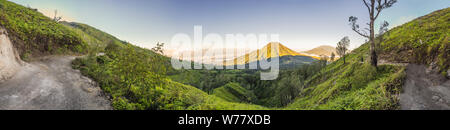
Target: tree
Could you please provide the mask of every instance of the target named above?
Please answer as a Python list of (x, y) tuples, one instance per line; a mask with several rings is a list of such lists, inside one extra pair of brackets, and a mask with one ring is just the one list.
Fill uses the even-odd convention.
[[(397, 1), (398, 0), (363, 0), (364, 4), (367, 8), (369, 12), (370, 18), (370, 22), (366, 24), (370, 25), (369, 26), (369, 28), (363, 28), (366, 30), (361, 30), (360, 31), (360, 26), (356, 23), (358, 19), (357, 17), (353, 16), (349, 17), (349, 21), (353, 31), (366, 38), (369, 38), (370, 46), (370, 61), (371, 65), (376, 67), (377, 65), (378, 59), (376, 51), (375, 35), (375, 31), (374, 29), (376, 20), (380, 14), (384, 9), (392, 7)], [(382, 29), (388, 27), (384, 25), (390, 25), (385, 21), (382, 26)], [(366, 31), (370, 31), (369, 35)]]
[(330, 58), (332, 62), (333, 61), (335, 60), (335, 53), (333, 51)]
[(164, 49), (163, 51), (164, 43), (160, 43), (158, 42), (156, 46), (157, 47), (153, 47), (152, 50), (153, 51), (156, 53), (160, 53), (158, 54), (164, 55)]
[(63, 18), (61, 16), (57, 16), (57, 10), (54, 11), (55, 13), (53, 20), (56, 22), (58, 22)]
[(349, 44), (350, 44), (350, 40), (349, 37), (345, 36), (347, 37), (345, 37), (338, 42), (337, 45), (336, 50), (338, 55), (343, 58), (344, 62), (344, 64), (346, 63), (345, 60), (345, 55), (348, 50)]

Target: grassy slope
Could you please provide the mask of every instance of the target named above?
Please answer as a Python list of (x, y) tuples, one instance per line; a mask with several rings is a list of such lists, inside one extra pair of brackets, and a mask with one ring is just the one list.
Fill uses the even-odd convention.
[(225, 99), (220, 98), (214, 95), (209, 95), (206, 93), (194, 87), (170, 81), (171, 84), (167, 85), (169, 86), (165, 86), (168, 90), (168, 95), (173, 97), (173, 95), (179, 95), (177, 99), (175, 100), (184, 101), (188, 101), (184, 103), (191, 104), (193, 104), (192, 105), (186, 108), (180, 107), (168, 108), (171, 109), (182, 109), (203, 110), (250, 110), (267, 109), (267, 108), (257, 105), (253, 105), (242, 103), (234, 103), (229, 101)]
[[(295, 102), (282, 109), (397, 109), (397, 95), (405, 75), (403, 67), (385, 66), (380, 66), (378, 70), (360, 62), (361, 57), (367, 57), (368, 45), (364, 45), (346, 57), (349, 63), (344, 65), (342, 59), (329, 65), (319, 73), (307, 81), (309, 87), (304, 88), (302, 92)], [(0, 0), (0, 24), (7, 29), (16, 46), (20, 49), (21, 56), (62, 53), (66, 50), (77, 52), (83, 52), (86, 47), (86, 43), (96, 43), (91, 45), (116, 43), (120, 41), (101, 31), (79, 24), (70, 28), (57, 23), (35, 11), (4, 0)], [(437, 59), (440, 68), (448, 68), (448, 23), (449, 19), (448, 9), (424, 17), (393, 29), (385, 36), (385, 42), (382, 43), (384, 54), (400, 55), (395, 57), (406, 57), (405, 59), (389, 59), (393, 61), (402, 61), (424, 63), (433, 62), (425, 59)], [(229, 102), (216, 96), (208, 94), (192, 86), (181, 84), (166, 78), (155, 88), (160, 94), (150, 102), (160, 103), (159, 109), (268, 109), (257, 105)], [(106, 63), (99, 57), (88, 59), (81, 59), (73, 64), (85, 74), (92, 77), (101, 84), (102, 88), (113, 96), (116, 109), (143, 109), (146, 102), (141, 99), (128, 99), (124, 96), (119, 83), (115, 83), (118, 77), (122, 77), (120, 73), (112, 73), (114, 62)], [(407, 57), (402, 53), (396, 54), (392, 52), (404, 52), (412, 52), (413, 57)], [(132, 47), (143, 52), (151, 52), (142, 48)], [(421, 40), (426, 44), (417, 44)], [(415, 62), (411, 59), (420, 59)], [(119, 44), (119, 48), (124, 47)]]
[[(398, 109), (398, 95), (401, 90), (405, 76), (404, 67), (385, 65), (381, 65), (377, 69), (366, 64), (368, 55), (368, 45), (366, 44), (346, 56), (347, 64), (343, 64), (343, 58), (329, 65), (318, 74), (308, 79), (305, 86), (309, 86), (302, 89), (299, 97), (292, 103), (286, 107), (280, 109), (345, 109), (349, 110), (356, 109)], [(419, 18), (396, 28), (392, 29), (383, 36), (384, 40), (381, 44), (380, 57), (385, 60), (393, 62), (407, 62), (428, 64), (435, 61), (442, 70), (448, 69), (449, 63), (449, 45), (448, 41), (449, 27), (449, 9), (444, 9)], [(423, 44), (419, 44), (421, 39)]]
[[(175, 110), (185, 109), (202, 110), (207, 110), (211, 109), (216, 110), (221, 110), (225, 109), (229, 110), (264, 109), (268, 109), (261, 106), (230, 102), (218, 97), (206, 93), (194, 87), (175, 82), (164, 77), (160, 84), (155, 85), (152, 79), (147, 84), (133, 83), (133, 85), (137, 90), (143, 92), (139, 89), (155, 87), (155, 88), (143, 93), (137, 92), (130, 92), (133, 94), (127, 94), (122, 80), (116, 79), (122, 77), (126, 74), (115, 71), (117, 66), (124, 62), (114, 62), (116, 59), (121, 58), (127, 59), (132, 58), (128, 48), (134, 50), (141, 62), (145, 59), (156, 58), (152, 56), (157, 56), (163, 59), (158, 62), (163, 62), (164, 66), (170, 66), (169, 61), (171, 60), (166, 57), (161, 57), (157, 54), (149, 50), (137, 47), (117, 39), (111, 35), (87, 25), (79, 23), (66, 23), (61, 23), (71, 28), (86, 39), (92, 41), (91, 45), (96, 45), (100, 44), (100, 49), (95, 51), (104, 51), (107, 56), (94, 57), (96, 56), (89, 56), (86, 58), (76, 60), (73, 64), (75, 68), (80, 69), (83, 74), (89, 76), (99, 83), (102, 89), (113, 97), (113, 107), (116, 109), (152, 109)], [(149, 61), (139, 65), (145, 68), (150, 68), (154, 66), (151, 61)], [(137, 78), (145, 76), (139, 74)], [(169, 67), (166, 71), (172, 71)]]
[[(5, 27), (16, 48), (18, 49), (22, 58), (27, 59), (36, 56), (55, 54), (64, 54), (83, 53), (93, 47), (100, 48), (100, 50), (92, 50), (94, 53), (102, 50), (109, 45), (113, 48), (121, 48), (130, 47), (136, 50), (140, 53), (145, 53), (151, 55), (157, 55), (149, 50), (130, 45), (126, 46), (125, 42), (121, 41), (110, 35), (87, 25), (78, 23), (56, 22), (33, 9), (24, 7), (15, 3), (4, 0), (0, 0), (0, 26)], [(158, 97), (151, 96), (154, 100), (150, 101), (156, 104), (160, 104), (159, 109), (267, 109), (260, 106), (228, 102), (222, 99), (204, 92), (194, 87), (174, 82), (168, 79), (164, 79), (161, 85), (156, 85), (154, 92), (159, 92)], [(111, 71), (111, 64), (104, 64), (104, 61), (99, 61), (99, 57), (88, 59), (80, 59), (73, 63), (85, 74), (92, 77), (101, 84), (103, 89), (114, 97), (113, 104), (116, 109), (145, 109), (146, 103), (140, 94), (138, 100), (126, 99), (126, 96), (123, 96), (123, 89), (120, 83), (114, 83), (117, 79), (116, 75), (120, 74), (110, 75), (115, 71)], [(86, 63), (81, 68), (80, 63)], [(147, 95), (152, 93), (145, 93), (141, 95)], [(169, 61), (166, 57), (163, 61)], [(100, 68), (105, 68), (100, 72)], [(137, 86), (135, 89), (139, 89)]]
[[(347, 55), (348, 64), (343, 64), (343, 58), (329, 65), (318, 74), (311, 78), (308, 82), (309, 87), (305, 88), (295, 102), (289, 105), (286, 109), (398, 109), (398, 96), (405, 77), (404, 67), (398, 67), (385, 65), (379, 66), (378, 70), (368, 65), (361, 62), (368, 59), (361, 59), (368, 57), (368, 45), (366, 44)], [(381, 58), (393, 62), (404, 62), (424, 64), (437, 63), (441, 70), (446, 70), (449, 66), (449, 54), (450, 50), (448, 41), (450, 20), (450, 7), (419, 18), (396, 28), (392, 29), (383, 36), (384, 40), (381, 44), (382, 49), (380, 50)]]
[(256, 99), (256, 96), (250, 91), (240, 86), (239, 84), (235, 83), (229, 83), (221, 87), (214, 89), (214, 91), (212, 95), (214, 95), (223, 99), (230, 102), (251, 102), (251, 101)]
[(69, 27), (74, 30), (79, 34), (81, 35), (83, 39), (88, 42), (91, 46), (98, 46), (101, 50), (107, 46), (109, 44), (114, 44), (118, 45), (127, 44), (127, 42), (123, 41), (122, 41), (111, 35), (100, 30), (85, 24), (73, 22), (64, 22), (66, 21), (60, 23), (68, 27)]
[(372, 66), (360, 62), (361, 57), (365, 56), (368, 49), (367, 44), (355, 50), (352, 54), (346, 55), (347, 63), (343, 65), (343, 58), (329, 65), (316, 75), (307, 81), (308, 87), (304, 88), (298, 98), (285, 109), (335, 109), (339, 110), (343, 109), (348, 110), (373, 109), (397, 109), (398, 105), (398, 100), (396, 96), (400, 91), (405, 75), (404, 68), (385, 65), (379, 66), (378, 70)]
[(397, 62), (409, 62), (421, 64), (430, 64), (434, 62), (444, 74), (450, 66), (450, 45), (449, 41), (450, 31), (450, 8), (446, 8), (421, 17), (416, 19), (401, 26), (395, 28), (390, 31), (383, 37), (384, 41), (381, 45), (384, 49), (384, 54), (381, 55), (381, 57), (387, 60)]
[(34, 56), (53, 54), (81, 53), (86, 52), (87, 45), (85, 41), (76, 33), (70, 29), (56, 22), (37, 11), (5, 0), (0, 0), (0, 25), (6, 28), (9, 33), (9, 36), (18, 50), (20, 54), (22, 59), (26, 60)]
[[(99, 83), (103, 90), (112, 96), (113, 100), (113, 107), (120, 110), (124, 109), (128, 110), (143, 109), (174, 110), (181, 110), (185, 109), (196, 110), (225, 110), (267, 109), (261, 106), (238, 103), (234, 103), (226, 101), (213, 95), (210, 95), (194, 87), (175, 82), (167, 78), (163, 77), (159, 80), (153, 79), (157, 74), (153, 71), (139, 70), (142, 69), (157, 67), (155, 68), (160, 70), (161, 64), (152, 64), (156, 62), (151, 60), (151, 55), (146, 52), (131, 50), (140, 50), (128, 43), (127, 48), (117, 48), (117, 50), (112, 50), (106, 49), (106, 56), (94, 57), (90, 56), (86, 58), (78, 59), (73, 63), (74, 68), (80, 69), (83, 74), (89, 76)], [(140, 82), (134, 82), (130, 84), (131, 91), (129, 93), (126, 87), (130, 80), (123, 80), (129, 76), (134, 76), (135, 81), (137, 80)], [(132, 62), (125, 62), (121, 59), (136, 61), (138, 57), (143, 62), (140, 64), (136, 64)], [(134, 72), (139, 74), (129, 75), (125, 72)], [(134, 70), (123, 67), (131, 65)], [(135, 52), (135, 54), (129, 54)], [(145, 71), (145, 73), (139, 73)], [(124, 71), (119, 70), (124, 69)]]

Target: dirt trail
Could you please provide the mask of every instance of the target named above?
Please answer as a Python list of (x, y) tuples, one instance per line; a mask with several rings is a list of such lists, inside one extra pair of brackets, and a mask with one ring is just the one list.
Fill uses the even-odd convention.
[(90, 110), (105, 109), (112, 109), (109, 101), (95, 82), (88, 78), (81, 75), (79, 71), (71, 68), (71, 62), (77, 57), (73, 56), (50, 56), (42, 58), (34, 62), (28, 63), (22, 62), (14, 50), (11, 42), (7, 36), (5, 30), (0, 27), (0, 110), (27, 110), (31, 109), (36, 110), (82, 110), (86, 109)]
[(2, 28), (0, 26), (0, 82), (6, 80), (16, 73), (20, 67), (20, 65), (23, 63), (17, 58), (19, 57), (15, 50), (14, 52), (13, 46), (10, 40), (7, 36), (7, 32)]
[(428, 69), (423, 65), (409, 64), (406, 68), (407, 75), (405, 84), (404, 84), (402, 93), (400, 95), (400, 103), (401, 109), (406, 110), (450, 110), (450, 81), (439, 74)]

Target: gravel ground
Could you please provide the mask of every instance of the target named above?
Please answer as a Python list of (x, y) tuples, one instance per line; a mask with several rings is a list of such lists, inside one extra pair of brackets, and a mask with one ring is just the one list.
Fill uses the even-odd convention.
[(450, 81), (438, 73), (434, 72), (422, 65), (409, 64), (407, 67), (407, 76), (405, 85), (403, 87), (403, 91), (400, 95), (400, 101), (401, 109), (406, 110), (450, 110)]
[(0, 83), (0, 109), (15, 110), (30, 110), (28, 109), (37, 110), (106, 110), (111, 109), (110, 100), (104, 95), (102, 91), (95, 82), (88, 78), (83, 76), (79, 71), (71, 68), (71, 61), (75, 59), (75, 56), (50, 56), (41, 59), (35, 62), (28, 63), (21, 68), (13, 77), (6, 81)]

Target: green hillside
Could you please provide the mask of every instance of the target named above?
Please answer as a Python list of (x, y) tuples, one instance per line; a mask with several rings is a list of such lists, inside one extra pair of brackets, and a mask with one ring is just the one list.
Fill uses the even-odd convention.
[(440, 70), (444, 73), (446, 73), (446, 71), (450, 66), (450, 45), (449, 41), (450, 31), (450, 8), (446, 8), (421, 17), (414, 20), (403, 25), (390, 30), (387, 34), (383, 36), (384, 42), (382, 42), (381, 47), (383, 48), (383, 52), (380, 57), (389, 61), (400, 62), (406, 62), (422, 64), (434, 64), (438, 65)]
[(186, 109), (197, 110), (236, 110), (259, 109), (265, 109), (267, 108), (256, 105), (229, 102), (213, 95), (210, 95), (194, 87), (178, 83), (168, 79), (165, 75), (165, 59), (160, 55), (155, 55), (155, 53), (149, 53), (128, 43), (125, 47), (107, 47), (105, 50), (106, 55), (102, 56), (90, 56), (78, 59), (73, 62), (73, 68), (80, 69), (83, 74), (88, 76), (97, 81), (105, 92), (112, 96), (114, 109), (121, 110), (182, 110)]
[(250, 91), (240, 86), (239, 84), (235, 83), (229, 83), (221, 87), (214, 89), (212, 95), (214, 95), (223, 99), (230, 102), (251, 102), (255, 100), (256, 100), (256, 96)]
[[(33, 9), (27, 8), (4, 0), (0, 0), (0, 25), (8, 30), (10, 36), (23, 59), (27, 59), (39, 56), (57, 54), (89, 54), (84, 57), (76, 59), (72, 64), (73, 68), (78, 69), (85, 75), (96, 81), (105, 93), (111, 96), (114, 109), (122, 110), (238, 110), (291, 109), (295, 110), (322, 109), (344, 110), (398, 109), (398, 97), (406, 75), (404, 66), (381, 65), (376, 68), (367, 64), (369, 47), (366, 43), (346, 56), (346, 65), (342, 58), (328, 65), (323, 60), (281, 71), (278, 79), (273, 81), (259, 81), (261, 70), (175, 70), (171, 67), (169, 58), (156, 53), (149, 49), (141, 48), (120, 40), (109, 34), (85, 24), (78, 23), (56, 22)], [(448, 40), (449, 33), (450, 9), (447, 8), (422, 17), (390, 30), (384, 35), (379, 49), (380, 59), (395, 63), (400, 62), (427, 64), (436, 64), (445, 76), (449, 67), (450, 52)], [(105, 55), (98, 55), (101, 51)]]
[(92, 46), (96, 46), (100, 48), (100, 49), (104, 49), (108, 44), (115, 44), (121, 46), (119, 45), (127, 44), (127, 42), (120, 40), (113, 36), (100, 30), (88, 25), (80, 23), (72, 22), (66, 22), (64, 21), (59, 23), (71, 28), (80, 35), (81, 35), (83, 39), (88, 42), (88, 44)]
[(351, 110), (372, 109), (381, 110), (398, 108), (398, 101), (397, 96), (399, 93), (403, 84), (405, 73), (404, 68), (399, 66), (382, 65), (378, 67), (378, 69), (366, 63), (362, 63), (360, 59), (366, 56), (368, 51), (368, 45), (366, 44), (346, 56), (347, 60), (346, 64), (343, 63), (343, 58), (327, 66), (317, 74), (310, 78), (306, 83), (307, 84), (301, 91), (298, 98), (292, 103), (288, 105), (286, 109), (324, 109)]
[[(78, 23), (62, 23), (70, 27), (86, 39), (92, 39), (90, 45), (96, 46), (88, 56), (76, 59), (73, 63), (73, 67), (80, 70), (85, 75), (90, 77), (99, 83), (101, 88), (112, 97), (112, 104), (114, 109), (121, 110), (182, 110), (186, 109), (199, 110), (218, 110), (265, 109), (267, 108), (256, 105), (229, 102), (221, 98), (209, 94), (194, 87), (175, 82), (167, 78), (166, 74), (174, 71), (171, 67), (169, 58), (156, 53), (150, 50), (138, 47), (119, 40), (111, 35), (87, 25)], [(104, 52), (106, 55), (97, 56), (97, 52)]]
[[(289, 105), (286, 109), (343, 109), (347, 110), (374, 109), (399, 109), (398, 97), (406, 75), (404, 67), (400, 66), (382, 65), (377, 68), (372, 67), (365, 62), (368, 55), (368, 44), (364, 44), (346, 57), (349, 62), (343, 65), (343, 59), (340, 59), (324, 68), (320, 73), (309, 79), (307, 87), (301, 88), (303, 89), (296, 101)], [(450, 50), (448, 41), (450, 20), (450, 7), (424, 16), (391, 30), (383, 36), (383, 41), (379, 52), (382, 60), (386, 60), (394, 63), (405, 62), (410, 63), (429, 64), (433, 62), (437, 62), (441, 70), (447, 70), (449, 66), (449, 54)]]
[(45, 16), (36, 10), (35, 9), (27, 8), (5, 0), (0, 0), (0, 26), (4, 27), (8, 31), (10, 39), (13, 41), (14, 45), (18, 50), (22, 59), (27, 60), (35, 56), (54, 54), (81, 53), (86, 52), (87, 44), (77, 33)]

